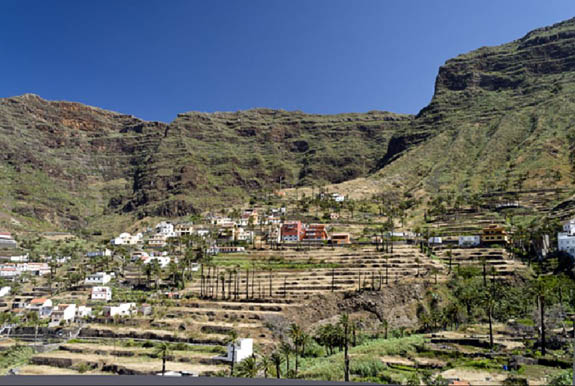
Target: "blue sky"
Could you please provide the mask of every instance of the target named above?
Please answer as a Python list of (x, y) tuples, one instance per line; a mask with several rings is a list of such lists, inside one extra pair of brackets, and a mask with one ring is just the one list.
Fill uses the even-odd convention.
[(569, 0), (478, 0), (474, 1), (452, 0), (301, 0), (121, 1), (49, 1), (3, 0), (0, 5), (0, 98), (31, 92), (48, 99), (76, 101), (137, 116), (149, 120), (171, 121), (180, 111), (227, 111), (257, 107), (281, 108), (316, 113), (361, 112), (377, 109), (403, 113), (416, 113), (431, 100), (438, 67), (451, 57), (483, 46), (500, 44), (520, 37), (532, 29), (555, 23), (575, 16), (575, 1)]

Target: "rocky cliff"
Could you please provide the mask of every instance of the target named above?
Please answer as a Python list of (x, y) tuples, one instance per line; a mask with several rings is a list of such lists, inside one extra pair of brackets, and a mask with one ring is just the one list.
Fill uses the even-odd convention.
[(47, 101), (34, 95), (0, 99), (0, 139), (2, 200), (0, 208), (0, 222), (6, 226), (18, 228), (18, 222), (24, 227), (77, 229), (104, 222), (103, 219), (126, 215), (130, 217), (160, 216), (173, 217), (191, 214), (206, 209), (245, 202), (251, 193), (291, 186), (341, 182), (373, 172), (381, 159), (386, 156), (386, 144), (392, 136), (407, 132), (413, 117), (377, 111), (361, 114), (315, 115), (277, 110), (259, 109), (229, 113), (206, 113), (192, 112), (181, 114), (170, 124), (143, 121), (137, 118), (75, 103)]
[[(0, 226), (27, 228), (111, 228), (111, 219), (153, 216), (181, 216), (207, 209), (245, 202), (253, 194), (288, 186), (304, 186), (344, 182), (347, 190), (353, 190), (355, 178), (370, 176), (367, 182), (382, 189), (403, 189), (423, 196), (452, 191), (455, 195), (475, 192), (544, 187), (573, 187), (575, 179), (575, 19), (533, 31), (513, 42), (495, 47), (484, 47), (447, 61), (439, 70), (432, 102), (415, 116), (376, 111), (365, 113), (320, 115), (265, 109), (220, 113), (181, 113), (172, 123), (146, 122), (134, 117), (69, 102), (50, 102), (33, 95), (0, 99)], [(366, 184), (365, 177), (356, 183)]]
[(448, 191), (458, 194), (470, 192), (549, 187), (572, 187), (575, 180), (575, 37), (575, 18), (552, 26), (535, 30), (513, 42), (495, 47), (484, 47), (447, 61), (439, 70), (432, 102), (418, 114), (412, 123), (418, 130), (428, 129), (433, 135), (427, 138), (424, 144), (412, 148), (381, 169), (373, 178), (397, 181), (405, 188), (429, 194)]

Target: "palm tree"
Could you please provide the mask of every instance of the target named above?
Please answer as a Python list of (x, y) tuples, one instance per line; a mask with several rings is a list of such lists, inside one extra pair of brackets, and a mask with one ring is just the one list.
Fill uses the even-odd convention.
[(349, 336), (351, 323), (350, 322), (348, 314), (342, 314), (340, 318), (339, 324), (342, 326), (343, 330), (344, 355), (344, 378), (345, 382), (349, 382), (350, 363), (348, 351), (349, 349)]
[(284, 361), (285, 360), (281, 353), (281, 352), (276, 350), (270, 355), (270, 359), (275, 368), (276, 376), (279, 380), (281, 377), (281, 365)]
[(294, 349), (295, 357), (295, 373), (297, 376), (299, 364), (298, 358), (299, 348), (301, 346), (302, 342), (303, 335), (304, 333), (300, 326), (294, 323), (292, 323), (289, 330), (289, 335), (293, 342), (295, 350)]
[(229, 333), (228, 337), (225, 341), (224, 343), (228, 345), (231, 345), (232, 351), (231, 366), (230, 371), (230, 375), (233, 376), (234, 372), (234, 366), (236, 359), (236, 346), (238, 339), (238, 334), (236, 330), (231, 330)]
[(264, 378), (267, 378), (268, 372), (273, 366), (274, 364), (271, 358), (271, 356), (266, 355), (262, 355), (260, 359), (258, 364), (258, 368), (262, 370), (264, 375)]
[(539, 276), (535, 281), (533, 288), (533, 293), (537, 301), (539, 306), (541, 325), (541, 354), (544, 356), (546, 353), (546, 342), (545, 319), (545, 313), (546, 297), (550, 295), (556, 284), (555, 278), (551, 276), (547, 277)]
[(280, 352), (284, 355), (286, 363), (286, 372), (289, 373), (290, 367), (290, 355), (292, 351), (292, 349), (291, 345), (287, 342), (282, 342), (282, 343), (280, 347)]
[(255, 356), (251, 356), (243, 360), (238, 364), (237, 373), (238, 377), (252, 378), (256, 378), (258, 371), (258, 365)]
[(162, 376), (164, 376), (166, 371), (166, 364), (167, 358), (170, 353), (170, 347), (169, 343), (165, 342), (163, 342), (158, 345), (154, 354), (157, 356), (161, 356), (162, 360)]

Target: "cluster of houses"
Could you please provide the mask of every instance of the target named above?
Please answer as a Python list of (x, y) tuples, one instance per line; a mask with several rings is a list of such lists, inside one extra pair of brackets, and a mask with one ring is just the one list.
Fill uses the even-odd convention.
[(332, 244), (351, 244), (350, 233), (338, 233), (328, 234), (326, 224), (306, 224), (299, 221), (290, 221), (282, 224), (280, 228), (279, 238), (276, 242), (287, 243), (293, 243), (306, 242), (310, 243), (331, 241)]
[(187, 235), (192, 235), (194, 232), (193, 224), (189, 223), (173, 224), (170, 222), (162, 221), (153, 228), (149, 228), (145, 233), (138, 233), (134, 235), (126, 232), (111, 240), (110, 241), (111, 244), (117, 246), (143, 246), (145, 245), (152, 248), (161, 248), (166, 246), (169, 238), (174, 237), (179, 237)]
[(482, 245), (497, 244), (507, 244), (509, 241), (509, 236), (504, 227), (496, 224), (492, 224), (482, 229), (481, 235), (467, 235), (459, 236), (455, 239), (448, 239), (440, 237), (431, 237), (427, 240), (429, 244), (441, 244), (453, 242), (457, 242), (459, 247), (474, 247)]
[[(286, 213), (286, 207), (281, 207), (265, 211), (253, 208), (246, 209), (233, 218), (227, 216), (210, 214), (206, 216), (204, 224), (196, 225), (189, 223), (174, 224), (167, 221), (162, 221), (152, 228), (148, 228), (145, 232), (132, 235), (128, 233), (123, 233), (109, 242), (113, 245), (135, 246), (141, 248), (147, 247), (154, 249), (166, 247), (170, 238), (178, 238), (184, 236), (195, 236), (208, 240), (210, 243), (205, 252), (209, 254), (243, 252), (246, 245), (251, 244), (257, 247), (265, 242), (276, 245), (281, 243), (320, 242), (329, 241), (333, 244), (351, 244), (351, 239), (349, 233), (340, 233), (328, 234), (326, 224), (305, 224), (300, 221), (285, 221)], [(156, 259), (163, 266), (169, 264), (169, 257), (152, 253), (146, 256), (143, 251), (140, 257), (146, 262)], [(334, 193), (329, 197), (339, 202), (344, 201), (344, 196)]]
[[(70, 303), (54, 305), (52, 300), (48, 298), (36, 298), (32, 299), (15, 299), (12, 304), (12, 313), (19, 315), (31, 312), (36, 313), (40, 319), (50, 319), (49, 325), (54, 326), (60, 325), (63, 323), (71, 323), (91, 318), (95, 316), (92, 307), (85, 305), (78, 305), (74, 303)], [(135, 303), (132, 302), (128, 303), (122, 303), (115, 305), (104, 306), (101, 313), (102, 317), (111, 318), (121, 316), (131, 316), (139, 313), (143, 315), (150, 315), (152, 311), (152, 307), (148, 304), (144, 304), (138, 307)]]
[(50, 273), (50, 268), (48, 263), (38, 262), (22, 262), (18, 263), (10, 262), (0, 263), (0, 277), (9, 279), (18, 277), (24, 274), (29, 274), (33, 276), (42, 276)]

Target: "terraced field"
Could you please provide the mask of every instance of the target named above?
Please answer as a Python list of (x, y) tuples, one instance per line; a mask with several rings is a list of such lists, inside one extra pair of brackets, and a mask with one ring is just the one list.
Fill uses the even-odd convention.
[[(402, 244), (394, 246), (393, 253), (385, 253), (378, 251), (374, 247), (356, 248), (325, 248), (306, 251), (286, 250), (278, 250), (258, 251), (241, 257), (219, 256), (214, 259), (214, 263), (221, 267), (233, 268), (241, 264), (252, 268), (248, 282), (249, 288), (246, 292), (246, 273), (240, 270), (238, 298), (245, 299), (247, 292), (248, 298), (269, 299), (282, 299), (297, 302), (304, 301), (312, 296), (326, 292), (342, 292), (372, 286), (372, 279), (381, 284), (403, 283), (415, 280), (421, 280), (434, 269), (441, 271), (445, 268), (439, 261), (431, 259), (412, 246)], [(196, 281), (190, 289), (191, 293), (199, 296), (201, 292), (200, 283)], [(295, 268), (275, 268), (276, 265), (289, 265)], [(227, 298), (235, 298), (237, 294), (233, 291)], [(224, 282), (226, 289), (230, 284), (226, 277)], [(222, 296), (214, 294), (216, 300)], [(317, 265), (323, 268), (312, 268)]]
[[(77, 343), (61, 344), (57, 350), (36, 355), (31, 358), (31, 365), (23, 369), (24, 373), (59, 372), (49, 368), (64, 369), (64, 374), (68, 371), (130, 375), (149, 375), (161, 372), (162, 362), (156, 353), (154, 348), (138, 347), (127, 347), (118, 341), (111, 342), (107, 341), (92, 340), (91, 343)], [(202, 375), (210, 375), (227, 368), (224, 362), (214, 358), (224, 352), (219, 347), (214, 350), (214, 346), (193, 346), (188, 350), (171, 350), (167, 358), (166, 367), (167, 371), (186, 371)]]
[[(451, 259), (451, 264), (454, 270), (458, 266), (471, 266), (482, 267), (484, 261), (487, 273), (491, 274), (492, 269), (498, 277), (509, 276), (519, 271), (527, 268), (522, 262), (512, 259), (507, 251), (501, 248), (461, 248), (447, 249), (443, 248), (434, 250), (445, 265), (449, 266)], [(451, 252), (451, 258), (448, 256)]]

